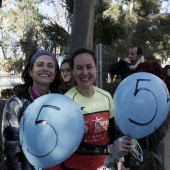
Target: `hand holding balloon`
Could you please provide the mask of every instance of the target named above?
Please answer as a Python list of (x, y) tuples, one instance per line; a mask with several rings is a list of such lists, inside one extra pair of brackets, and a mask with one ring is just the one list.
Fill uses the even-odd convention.
[(114, 144), (108, 145), (108, 152), (112, 155), (108, 155), (105, 160), (104, 163), (105, 167), (109, 168), (113, 167), (115, 163), (121, 159), (122, 159), (123, 156), (127, 155), (131, 148), (133, 143), (129, 137), (128, 136), (124, 136), (122, 137), (121, 137), (114, 141), (113, 143)]
[(122, 137), (121, 137), (114, 141), (113, 144), (108, 145), (108, 152), (114, 157), (115, 155), (119, 155), (119, 157), (126, 155), (130, 150), (131, 149), (131, 145), (134, 143), (131, 142), (131, 138), (127, 137), (129, 136), (124, 136)]

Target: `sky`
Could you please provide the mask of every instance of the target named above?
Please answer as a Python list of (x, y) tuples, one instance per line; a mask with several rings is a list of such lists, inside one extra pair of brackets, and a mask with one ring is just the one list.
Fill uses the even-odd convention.
[[(55, 2), (55, 6), (54, 4), (49, 4), (48, 6), (48, 1), (46, 0), (39, 6), (39, 9), (42, 13), (43, 15), (48, 16), (51, 21), (55, 21), (67, 31), (70, 33), (70, 29), (66, 22), (65, 11), (66, 13), (65, 8), (62, 7), (61, 0), (57, 0), (53, 2)], [(163, 6), (162, 7), (162, 13), (170, 13), (170, 0), (167, 1), (169, 2), (164, 2)], [(10, 8), (14, 6), (15, 4), (15, 0), (10, 0), (11, 3), (9, 4), (8, 8)], [(1, 51), (1, 47), (0, 50), (0, 57), (2, 52)], [(168, 11), (167, 10), (167, 6), (169, 6)], [(115, 1), (116, 0), (113, 0), (113, 4)], [(1, 39), (1, 35), (0, 37)]]
[(44, 2), (40, 7), (41, 8), (39, 8), (43, 15), (47, 16), (52, 20), (53, 20), (57, 21), (58, 24), (67, 30), (68, 28), (66, 21), (65, 14), (65, 8), (62, 7), (62, 2), (58, 0), (59, 1), (55, 1), (55, 5), (51, 4), (50, 5), (46, 5), (48, 4)]

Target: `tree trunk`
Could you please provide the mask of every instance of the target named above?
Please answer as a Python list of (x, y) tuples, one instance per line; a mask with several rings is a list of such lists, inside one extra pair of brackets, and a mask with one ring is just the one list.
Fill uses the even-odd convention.
[(86, 48), (92, 50), (93, 50), (93, 36), (94, 20), (94, 16), (95, 10), (96, 0), (74, 0), (73, 20), (72, 31), (70, 40), (69, 53), (69, 57), (71, 57), (71, 56), (74, 52), (75, 51), (80, 48)]
[(130, 15), (132, 15), (134, 3), (134, 0), (130, 0), (129, 3), (129, 7)]

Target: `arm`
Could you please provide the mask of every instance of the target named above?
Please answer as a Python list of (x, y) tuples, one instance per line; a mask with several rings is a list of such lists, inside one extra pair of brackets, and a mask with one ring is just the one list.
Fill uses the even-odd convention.
[(4, 156), (5, 156), (4, 163), (7, 170), (29, 170), (34, 169), (28, 162), (25, 157), (22, 151), (19, 141), (19, 124), (20, 118), (26, 106), (24, 104), (20, 99), (15, 96), (13, 96), (6, 104), (4, 108), (3, 114), (2, 125), (2, 140)]
[(114, 122), (114, 118), (113, 117), (109, 119), (109, 123), (108, 132), (109, 142), (107, 143), (112, 144), (116, 138), (116, 134), (117, 134), (116, 128)]
[(126, 62), (124, 60), (120, 60), (120, 61), (111, 65), (108, 71), (110, 74), (115, 75), (113, 74), (121, 75), (122, 74), (122, 70), (126, 67)]
[[(130, 137), (126, 136), (125, 137), (122, 133), (121, 136), (119, 131), (118, 131), (116, 123), (114, 117), (112, 117), (113, 111), (113, 103), (111, 103), (110, 110), (111, 118), (109, 120), (108, 134), (109, 138), (108, 152), (114, 157), (117, 159), (119, 157), (120, 157), (125, 154), (126, 151), (126, 155), (128, 153), (130, 149), (132, 144), (131, 139)], [(119, 135), (119, 139), (118, 137)], [(120, 153), (122, 154), (119, 154)], [(120, 156), (117, 156), (118, 155)]]

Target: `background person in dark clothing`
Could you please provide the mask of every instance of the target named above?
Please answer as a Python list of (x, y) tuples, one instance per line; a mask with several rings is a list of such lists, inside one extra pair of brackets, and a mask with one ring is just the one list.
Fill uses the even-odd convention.
[(167, 87), (169, 92), (170, 92), (170, 65), (166, 65), (163, 70), (164, 72), (163, 76), (163, 80), (165, 83)]
[(135, 70), (138, 65), (139, 64), (145, 61), (142, 50), (139, 46), (135, 45), (131, 47), (130, 47), (128, 56), (122, 60), (119, 61), (119, 62), (112, 64), (108, 71), (111, 75), (120, 75), (122, 80), (128, 76), (136, 72), (135, 71)]

